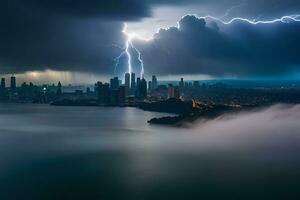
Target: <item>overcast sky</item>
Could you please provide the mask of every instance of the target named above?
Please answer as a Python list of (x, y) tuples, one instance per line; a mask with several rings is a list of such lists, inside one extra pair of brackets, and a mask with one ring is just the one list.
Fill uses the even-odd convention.
[[(155, 74), (162, 76), (199, 75), (199, 77), (235, 77), (239, 78), (248, 77), (288, 77), (299, 72), (300, 58), (298, 49), (300, 42), (300, 22), (290, 20), (286, 23), (280, 22), (269, 24), (260, 24), (254, 25), (244, 21), (236, 21), (227, 25), (217, 20), (200, 18), (209, 14), (226, 22), (235, 17), (241, 17), (253, 20), (267, 20), (300, 13), (300, 2), (293, 0), (254, 0), (248, 1), (226, 0), (73, 0), (0, 0), (0, 73), (4, 75), (13, 73), (22, 75), (24, 81), (33, 72), (43, 73), (43, 77), (48, 75), (47, 81), (55, 73), (55, 81), (61, 72), (63, 80), (66, 73), (70, 74), (75, 73), (77, 82), (89, 82), (94, 81), (95, 77), (112, 77), (116, 71), (120, 73), (127, 70), (127, 55), (122, 56), (117, 67), (115, 58), (122, 53), (127, 38), (123, 31), (125, 22), (128, 26), (127, 33), (134, 33), (141, 38), (150, 39), (146, 41), (135, 39), (131, 42), (141, 54), (144, 64), (146, 77)], [(133, 57), (133, 65), (138, 74), (140, 64), (137, 59), (138, 53), (133, 49), (129, 49)], [(89, 80), (88, 73), (94, 78)], [(69, 77), (67, 82), (73, 82)], [(82, 73), (82, 80), (78, 79)]]

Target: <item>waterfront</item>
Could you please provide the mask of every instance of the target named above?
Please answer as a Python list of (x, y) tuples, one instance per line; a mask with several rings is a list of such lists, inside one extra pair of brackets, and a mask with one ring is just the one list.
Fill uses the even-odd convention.
[(0, 174), (1, 184), (0, 199), (127, 199), (184, 199), (193, 198), (218, 199), (222, 198), (241, 199), (281, 199), (297, 195), (298, 190), (300, 159), (299, 160), (300, 147), (299, 126), (297, 120), (300, 116), (300, 106), (276, 106), (266, 110), (232, 116), (226, 116), (206, 122), (202, 122), (190, 128), (177, 128), (147, 125), (147, 119), (164, 116), (166, 114), (147, 112), (134, 108), (102, 107), (57, 107), (46, 105), (20, 104), (0, 104)]

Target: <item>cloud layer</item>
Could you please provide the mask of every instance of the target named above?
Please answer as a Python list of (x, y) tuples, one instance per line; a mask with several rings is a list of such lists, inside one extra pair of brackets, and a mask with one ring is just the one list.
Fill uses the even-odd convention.
[[(242, 2), (234, 0), (225, 1), (167, 0), (162, 1), (154, 0), (141, 1), (137, 0), (92, 0), (88, 2), (81, 0), (72, 1), (68, 0), (39, 1), (35, 0), (2, 0), (0, 4), (0, 73), (14, 73), (45, 69), (95, 73), (111, 75), (114, 71), (114, 58), (120, 54), (126, 37), (122, 34), (123, 22), (138, 21), (146, 17), (151, 17), (153, 8), (164, 6), (174, 6), (181, 7), (187, 11), (189, 7), (202, 6), (209, 8), (208, 12), (222, 16), (230, 6), (242, 3), (246, 5), (232, 12), (230, 16), (240, 15), (254, 17), (261, 13), (260, 18), (266, 18), (295, 12), (300, 7), (299, 2), (288, 0)], [(154, 40), (148, 43), (136, 43), (141, 50), (145, 61), (146, 73), (160, 75), (197, 73), (213, 75), (224, 75), (228, 74), (239, 75), (269, 75), (289, 72), (299, 65), (299, 59), (296, 54), (299, 43), (299, 23), (264, 25), (253, 26), (246, 23), (235, 23), (231, 25), (224, 25), (197, 19), (191, 16), (187, 16), (180, 20), (180, 28), (173, 27), (167, 30), (162, 30), (156, 35)]]
[(254, 25), (247, 22), (236, 21), (231, 24), (227, 25), (217, 21), (207, 20), (190, 15), (181, 18), (178, 27), (171, 27), (168, 29), (162, 29), (154, 36), (154, 40), (148, 43), (139, 43), (139, 49), (141, 49), (143, 57), (145, 61), (145, 67), (149, 73), (160, 74), (206, 74), (219, 76), (226, 75), (240, 75), (244, 76), (259, 75), (277, 75), (292, 72), (300, 66), (300, 59), (297, 52), (300, 44), (300, 22), (295, 22), (285, 23), (279, 22), (271, 24), (260, 24)]

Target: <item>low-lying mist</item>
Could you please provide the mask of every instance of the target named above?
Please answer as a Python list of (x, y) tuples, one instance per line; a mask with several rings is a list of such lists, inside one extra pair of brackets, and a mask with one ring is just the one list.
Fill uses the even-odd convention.
[(293, 148), (300, 150), (300, 105), (277, 104), (273, 106), (265, 108), (242, 112), (226, 114), (224, 114), (212, 120), (204, 120), (202, 119), (186, 125), (188, 128), (179, 131), (181, 136), (183, 135), (189, 139), (190, 144), (196, 144), (192, 147), (199, 146), (210, 146), (214, 148), (218, 147), (226, 147), (233, 148), (234, 146), (245, 147), (249, 145), (264, 148), (274, 148), (276, 151), (282, 148), (288, 149)]
[[(95, 195), (96, 199), (150, 199), (288, 199), (299, 195), (300, 157), (300, 105), (275, 105), (267, 108), (237, 113), (225, 114), (215, 119), (209, 120), (200, 120), (183, 128), (148, 125), (146, 121), (151, 118), (161, 116), (161, 113), (146, 112), (133, 108), (57, 107), (42, 105), (21, 105), (9, 104), (0, 108), (0, 154), (3, 161), (0, 165), (0, 179), (4, 180), (0, 185), (0, 199), (21, 199), (25, 196), (29, 199), (57, 199), (57, 197), (69, 198), (71, 193), (77, 199), (86, 199), (86, 194)], [(66, 193), (61, 188), (67, 188)]]

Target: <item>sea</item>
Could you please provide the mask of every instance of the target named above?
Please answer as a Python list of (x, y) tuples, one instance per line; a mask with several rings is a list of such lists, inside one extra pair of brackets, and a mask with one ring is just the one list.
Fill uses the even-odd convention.
[[(43, 200), (52, 199), (77, 200), (124, 199), (128, 200), (221, 199), (299, 199), (300, 169), (300, 135), (298, 122), (290, 120), (289, 116), (297, 117), (300, 112), (300, 108), (279, 106), (254, 113), (246, 113), (224, 116), (210, 121), (200, 120), (183, 128), (150, 125), (146, 122), (153, 117), (169, 116), (165, 113), (146, 112), (135, 108), (103, 107), (57, 107), (48, 105), (0, 103), (0, 200), (18, 199), (27, 200)], [(288, 109), (292, 109), (293, 114), (286, 113)], [(284, 120), (278, 121), (281, 116)]]

